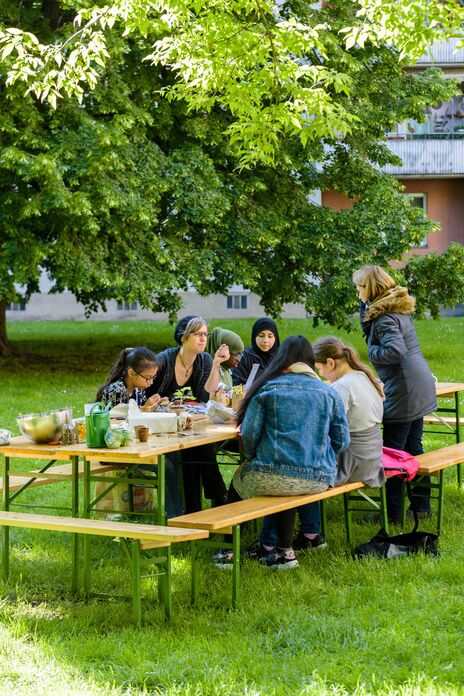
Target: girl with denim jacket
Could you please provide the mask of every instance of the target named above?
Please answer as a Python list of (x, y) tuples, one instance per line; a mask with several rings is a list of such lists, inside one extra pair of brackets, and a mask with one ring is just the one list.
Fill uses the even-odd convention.
[[(291, 336), (283, 342), (271, 365), (255, 381), (244, 399), (238, 415), (241, 432), (245, 463), (235, 474), (229, 500), (266, 495), (293, 495), (321, 492), (334, 485), (336, 474), (336, 455), (349, 446), (349, 431), (342, 399), (331, 387), (314, 378), (314, 354), (310, 343), (302, 336)], [(275, 569), (292, 568), (298, 566), (292, 546), (295, 510), (287, 510), (275, 515), (277, 534), (276, 550), (260, 561), (262, 565)]]

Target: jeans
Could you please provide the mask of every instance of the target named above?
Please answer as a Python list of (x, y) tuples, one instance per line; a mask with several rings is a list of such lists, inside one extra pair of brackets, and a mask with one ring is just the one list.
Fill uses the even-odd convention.
[[(422, 444), (423, 418), (407, 423), (385, 423), (383, 427), (383, 442), (384, 446), (402, 450), (414, 455), (422, 454), (424, 450)], [(401, 516), (401, 510), (403, 483), (399, 477), (392, 477), (386, 481), (386, 493), (388, 514), (390, 518), (399, 520)], [(418, 511), (430, 512), (430, 477), (423, 477), (420, 486), (414, 486), (414, 496), (410, 507)]]
[[(304, 505), (297, 508), (300, 524), (301, 532), (311, 534), (320, 534), (320, 506), (319, 502), (315, 502)], [(269, 515), (263, 518), (263, 524), (259, 540), (262, 545), (269, 546), (275, 546), (277, 542), (277, 531), (275, 523), (275, 519), (276, 515)]]

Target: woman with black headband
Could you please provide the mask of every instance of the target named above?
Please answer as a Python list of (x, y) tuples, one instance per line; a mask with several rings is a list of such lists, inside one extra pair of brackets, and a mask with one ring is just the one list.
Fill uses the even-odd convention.
[(234, 386), (246, 383), (254, 364), (258, 364), (258, 374), (265, 370), (278, 351), (280, 344), (279, 333), (275, 323), (272, 319), (266, 318), (257, 319), (252, 328), (251, 341), (251, 347), (246, 348), (238, 365), (232, 372)]
[[(189, 386), (197, 402), (205, 402), (209, 401), (209, 393), (217, 390), (217, 370), (212, 372), (214, 362), (228, 360), (230, 356), (228, 348), (220, 345), (213, 358), (205, 351), (208, 334), (207, 323), (199, 316), (187, 316), (180, 320), (175, 329), (174, 338), (178, 346), (166, 349), (157, 355), (158, 370), (152, 384), (146, 391), (147, 396), (154, 394), (171, 399), (176, 391)], [(180, 453), (181, 458), (185, 500), (185, 512), (190, 513), (201, 509), (201, 484), (203, 484), (205, 497), (212, 500), (214, 506), (225, 502), (227, 491), (216, 460), (215, 451), (212, 445), (204, 445), (185, 450)], [(182, 514), (182, 510), (178, 510), (176, 516)]]

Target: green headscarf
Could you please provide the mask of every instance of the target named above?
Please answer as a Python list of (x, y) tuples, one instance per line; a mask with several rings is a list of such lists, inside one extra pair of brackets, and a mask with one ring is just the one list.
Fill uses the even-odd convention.
[[(213, 357), (220, 345), (225, 344), (228, 346), (231, 353), (240, 353), (244, 351), (244, 344), (239, 335), (232, 331), (216, 327), (210, 333), (208, 337), (206, 351)], [(233, 385), (230, 370), (221, 366), (219, 369), (219, 377), (221, 382), (230, 387)]]

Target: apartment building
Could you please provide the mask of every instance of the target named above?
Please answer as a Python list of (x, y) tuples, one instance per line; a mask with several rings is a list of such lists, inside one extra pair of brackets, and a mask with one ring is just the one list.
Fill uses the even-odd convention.
[[(450, 100), (428, 107), (425, 122), (420, 123), (411, 119), (399, 124), (395, 130), (387, 134), (389, 149), (402, 160), (402, 166), (385, 166), (385, 171), (396, 176), (405, 188), (405, 193), (411, 197), (412, 204), (421, 207), (428, 217), (440, 223), (440, 230), (423, 240), (420, 247), (412, 249), (411, 253), (422, 255), (432, 252), (444, 252), (451, 242), (464, 243), (464, 49), (457, 50), (458, 39), (443, 43), (435, 43), (410, 71), (415, 72), (431, 66), (440, 67), (446, 75), (460, 82), (462, 94)], [(322, 204), (339, 209), (347, 206), (351, 203), (335, 191), (322, 192)]]

